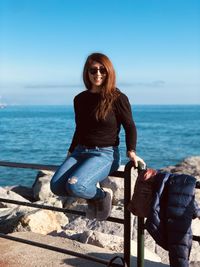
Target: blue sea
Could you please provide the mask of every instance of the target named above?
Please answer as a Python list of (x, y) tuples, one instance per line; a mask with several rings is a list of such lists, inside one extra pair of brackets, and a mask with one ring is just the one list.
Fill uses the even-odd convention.
[[(73, 107), (69, 106), (8, 106), (0, 111), (0, 161), (6, 161), (28, 163), (50, 164), (57, 165), (61, 164), (65, 157), (73, 135), (74, 127), (74, 118)], [(200, 105), (137, 105), (132, 107), (134, 119), (137, 127), (138, 135), (137, 154), (146, 161), (148, 167), (159, 169), (166, 166), (177, 164), (185, 158), (191, 156), (200, 155)], [(2, 167), (0, 165), (0, 186), (20, 184), (26, 186), (31, 186), (37, 174), (37, 170), (30, 170)], [(123, 165), (127, 162), (123, 128), (120, 134), (120, 148)]]

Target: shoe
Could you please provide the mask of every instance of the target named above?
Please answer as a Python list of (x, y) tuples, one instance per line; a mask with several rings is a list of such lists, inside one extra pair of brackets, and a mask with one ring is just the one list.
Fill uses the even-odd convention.
[(104, 188), (105, 196), (104, 198), (97, 201), (96, 202), (96, 219), (100, 221), (106, 220), (110, 215), (111, 213), (112, 207), (112, 203), (113, 193), (111, 189), (109, 188)]
[(96, 219), (96, 202), (98, 201), (89, 199), (87, 201), (88, 206), (86, 212), (86, 217), (91, 220)]

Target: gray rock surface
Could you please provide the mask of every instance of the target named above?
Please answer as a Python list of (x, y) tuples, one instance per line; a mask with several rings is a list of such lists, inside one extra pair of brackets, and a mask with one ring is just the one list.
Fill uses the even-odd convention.
[[(113, 251), (123, 253), (124, 245), (124, 240), (123, 238), (116, 235), (111, 235), (99, 232), (100, 231), (84, 231), (79, 237), (79, 241), (86, 244), (89, 244), (104, 248), (107, 248)], [(161, 260), (159, 256), (151, 251), (145, 247), (145, 259), (149, 260), (153, 260), (152, 259), (156, 262), (161, 262)], [(132, 240), (131, 243), (131, 255), (133, 256), (137, 256), (137, 244), (136, 242)]]
[(32, 202), (36, 201), (36, 199), (34, 197), (33, 193), (33, 189), (29, 187), (20, 185), (16, 185), (12, 186), (7, 186), (3, 188), (9, 190), (7, 191), (12, 191), (26, 199)]
[(50, 198), (55, 197), (55, 195), (51, 192), (50, 187), (50, 180), (54, 172), (50, 171), (39, 171), (37, 175), (34, 183), (32, 186), (33, 194), (35, 199), (38, 200), (46, 201)]
[[(29, 201), (20, 195), (14, 192), (7, 187), (7, 188), (0, 187), (0, 194), (1, 198), (8, 199), (17, 200), (15, 201), (29, 202)], [(16, 204), (12, 204), (1, 201), (0, 202), (0, 208), (9, 208), (16, 207)]]
[(195, 177), (196, 177), (196, 179), (200, 180), (200, 156), (192, 156), (194, 157), (189, 157), (185, 159), (181, 162), (177, 164), (174, 166), (168, 166), (164, 168), (161, 169), (164, 170), (168, 171), (172, 173), (182, 173), (191, 175)]

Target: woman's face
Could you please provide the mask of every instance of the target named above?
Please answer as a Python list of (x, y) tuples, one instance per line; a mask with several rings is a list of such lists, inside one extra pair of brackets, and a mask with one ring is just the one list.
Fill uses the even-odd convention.
[(103, 84), (106, 78), (107, 74), (106, 68), (102, 64), (95, 61), (90, 65), (90, 66), (88, 70), (89, 78), (90, 81), (92, 85), (92, 89), (93, 88), (101, 87)]

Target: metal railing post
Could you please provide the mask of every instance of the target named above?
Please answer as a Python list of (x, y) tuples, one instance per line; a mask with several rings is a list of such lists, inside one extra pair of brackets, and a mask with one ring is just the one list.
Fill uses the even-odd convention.
[(137, 233), (137, 267), (144, 267), (144, 218), (142, 217), (137, 217), (137, 222), (138, 226)]
[(128, 205), (131, 199), (131, 168), (133, 167), (133, 163), (132, 162), (128, 162), (125, 167), (124, 182), (124, 259), (128, 267), (132, 266), (131, 265), (131, 214), (129, 210), (127, 209), (127, 205)]

